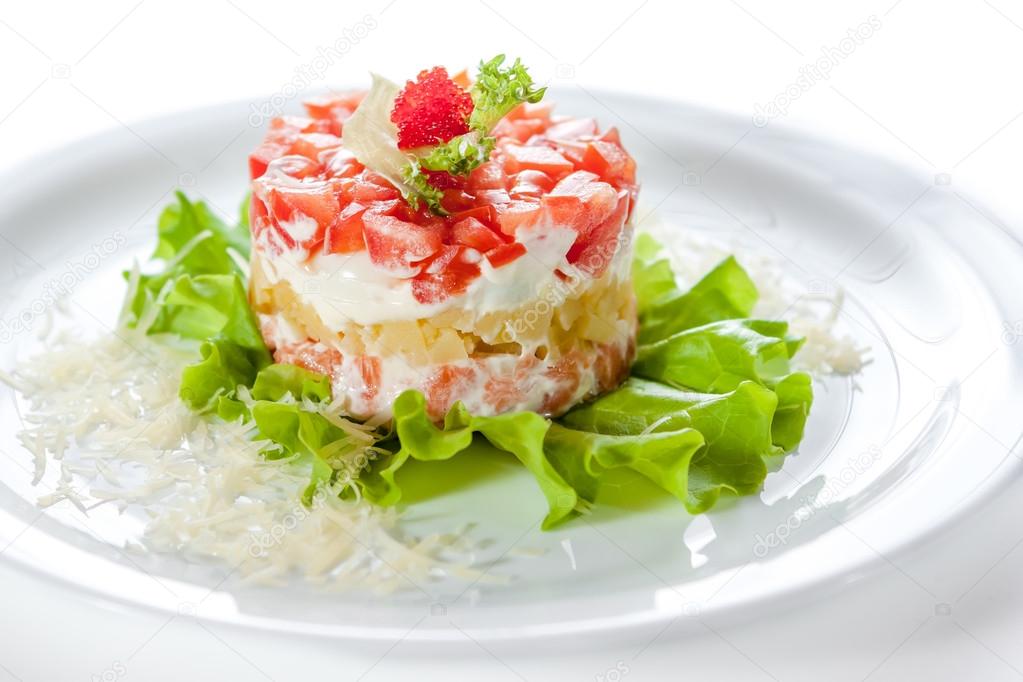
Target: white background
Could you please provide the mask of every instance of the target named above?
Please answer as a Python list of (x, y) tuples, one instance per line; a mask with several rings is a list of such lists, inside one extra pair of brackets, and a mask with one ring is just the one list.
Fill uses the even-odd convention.
[[(313, 66), (317, 48), (373, 24), (311, 87), (362, 85), (370, 68), (400, 80), (431, 64), (468, 65), (499, 50), (522, 57), (538, 79), (570, 87), (621, 89), (689, 101), (747, 116), (786, 92), (820, 56), (873, 16), (877, 29), (839, 59), (827, 78), (796, 88), (784, 115), (771, 122), (826, 134), (932, 173), (964, 194), (982, 198), (1010, 227), (1019, 227), (1020, 156), (1023, 149), (1023, 6), (1010, 0), (845, 2), (623, 2), (597, 7), (597, 3), (505, 2), (424, 3), (413, 0), (312, 3), (229, 0), (5, 3), (0, 10), (0, 166), (5, 168), (94, 131), (227, 99), (262, 100), (296, 78), (296, 68)], [(722, 625), (704, 636), (682, 638), (670, 628), (646, 647), (587, 649), (585, 640), (556, 651), (467, 646), (463, 655), (439, 658), (401, 643), (352, 648), (206, 628), (189, 619), (114, 612), (0, 567), (0, 680), (129, 679), (441, 679), (614, 679), (617, 665), (627, 681), (716, 675), (722, 679), (835, 680), (1008, 680), (1023, 678), (1023, 550), (1023, 485), (1015, 485), (983, 511), (928, 546), (818, 603), (799, 605), (779, 619)]]

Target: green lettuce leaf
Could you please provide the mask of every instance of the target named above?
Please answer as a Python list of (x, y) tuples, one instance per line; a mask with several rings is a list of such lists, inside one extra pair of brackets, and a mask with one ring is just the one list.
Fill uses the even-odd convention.
[(244, 385), (252, 385), (251, 395), (254, 399), (265, 401), (278, 401), (289, 395), (298, 400), (310, 400), (317, 402), (329, 403), (331, 399), (331, 389), (328, 377), (295, 365), (285, 364), (274, 364), (260, 371), (253, 382)]
[(215, 338), (204, 342), (200, 347), (201, 361), (186, 367), (182, 372), (179, 396), (191, 409), (201, 412), (215, 410), (228, 421), (233, 421), (244, 413), (236, 401), (231, 400), (239, 385), (251, 385), (260, 370), (268, 361), (263, 355), (221, 338)]
[[(200, 202), (192, 203), (179, 193), (177, 203), (163, 211), (158, 228), (159, 243), (152, 257), (164, 265), (160, 271), (131, 277), (138, 283), (126, 305), (128, 325), (145, 323), (148, 334), (170, 334), (197, 341), (199, 360), (182, 371), (180, 396), (192, 409), (227, 420), (250, 420), (266, 457), (291, 459), (309, 468), (310, 480), (300, 497), (308, 504), (317, 490), (346, 476), (369, 501), (395, 505), (403, 498), (398, 472), (411, 461), (438, 462), (487, 444), (516, 458), (532, 475), (547, 504), (542, 528), (553, 528), (595, 505), (611, 472), (626, 470), (638, 473), (681, 501), (691, 514), (708, 510), (725, 494), (746, 495), (761, 489), (769, 460), (799, 446), (814, 395), (810, 375), (791, 371), (791, 360), (803, 341), (791, 335), (786, 322), (749, 319), (757, 299), (756, 287), (733, 257), (725, 259), (688, 290), (681, 290), (658, 242), (645, 235), (636, 240), (634, 278), (641, 328), (633, 374), (620, 388), (574, 409), (554, 422), (531, 412), (476, 417), (458, 402), (439, 425), (429, 418), (423, 394), (408, 390), (394, 401), (391, 430), (367, 429), (328, 411), (332, 398), (330, 378), (296, 366), (273, 363), (248, 300), (243, 268), (239, 264), (248, 255), (247, 200), (238, 226), (227, 226)], [(517, 78), (514, 66), (504, 77), (511, 93)], [(365, 469), (354, 464), (357, 455), (373, 454)]]
[(270, 442), (263, 452), (269, 458), (293, 457), (310, 466), (311, 478), (302, 495), (303, 502), (309, 504), (318, 489), (337, 480), (339, 473), (347, 470), (351, 478), (357, 473), (352, 466), (351, 456), (364, 450), (365, 443), (361, 443), (318, 411), (307, 409), (307, 403), (329, 403), (331, 399), (330, 378), (293, 365), (275, 364), (262, 369), (250, 383), (252, 403), (239, 416), (250, 416), (258, 429), (257, 438)]
[[(667, 260), (658, 260), (637, 271), (641, 273), (637, 297), (642, 296), (645, 302), (640, 311), (639, 343), (649, 343), (661, 340), (678, 331), (718, 321), (749, 317), (758, 298), (755, 285), (733, 257), (727, 257), (688, 291), (679, 291), (674, 285), (674, 278)], [(666, 285), (669, 277), (672, 287)]]
[(654, 343), (639, 345), (633, 371), (635, 375), (672, 385), (710, 392), (722, 392), (734, 389), (741, 380), (752, 380), (762, 384), (769, 379), (782, 377), (789, 372), (789, 360), (798, 348), (802, 340), (788, 335), (788, 323), (778, 321), (742, 319), (720, 321), (681, 331)]
[(183, 248), (202, 233), (209, 232), (211, 237), (198, 243), (181, 262), (186, 271), (193, 274), (206, 273), (224, 273), (236, 271), (237, 267), (227, 250), (227, 246), (233, 249), (245, 260), (249, 255), (249, 239), (247, 215), (248, 203), (243, 204), (242, 211), (243, 220), (233, 226), (228, 226), (202, 202), (190, 202), (184, 194), (176, 192), (178, 203), (165, 208), (158, 221), (158, 244), (152, 257), (168, 261), (178, 256)]
[(469, 414), (462, 403), (456, 403), (447, 414), (442, 425), (435, 425), (427, 414), (424, 396), (416, 391), (405, 391), (393, 403), (395, 434), (398, 448), (389, 458), (378, 460), (377, 465), (358, 479), (367, 499), (382, 504), (393, 504), (400, 500), (401, 490), (395, 479), (397, 472), (410, 458), (423, 461), (446, 460), (467, 449), (472, 442), (475, 434), (479, 434), (496, 447), (514, 455), (535, 478), (549, 506), (549, 511), (541, 526), (548, 529), (567, 519), (577, 511), (580, 495), (561, 477), (544, 452), (544, 439), (551, 422), (537, 414), (529, 412), (512, 413), (491, 417), (476, 417)]
[(577, 491), (580, 497), (592, 503), (597, 500), (603, 474), (610, 470), (624, 468), (636, 471), (685, 503), (691, 510), (699, 506), (691, 502), (691, 485), (699, 481), (691, 481), (694, 459), (705, 445), (704, 437), (699, 431), (689, 428), (672, 431), (622, 435), (611, 435), (570, 429), (556, 423), (551, 426), (544, 443), (547, 455), (556, 469)]
[(643, 379), (631, 378), (617, 390), (572, 410), (560, 420), (565, 426), (584, 431), (619, 436), (666, 433), (693, 430), (701, 434), (705, 446), (693, 458), (687, 489), (668, 489), (671, 493), (683, 501), (692, 514), (710, 509), (724, 490), (740, 495), (752, 493), (759, 489), (767, 473), (765, 458), (780, 454), (785, 450), (773, 437), (778, 400), (772, 391), (754, 382), (743, 381), (734, 390), (720, 394), (688, 392)]

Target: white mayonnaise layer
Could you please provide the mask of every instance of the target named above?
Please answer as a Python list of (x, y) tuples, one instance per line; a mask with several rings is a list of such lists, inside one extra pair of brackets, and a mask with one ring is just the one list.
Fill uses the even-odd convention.
[(514, 310), (535, 300), (539, 293), (556, 283), (555, 269), (570, 270), (565, 257), (576, 236), (574, 231), (565, 227), (540, 226), (519, 231), (517, 238), (527, 249), (527, 254), (495, 270), (485, 259), (481, 262), (481, 276), (473, 281), (465, 293), (435, 304), (420, 303), (413, 295), (410, 280), (394, 277), (373, 264), (365, 250), (350, 254), (317, 254), (308, 259), (305, 250), (299, 249), (273, 255), (262, 244), (256, 243), (256, 253), (271, 285), (285, 280), (315, 311), (328, 328), (339, 329), (352, 323), (364, 326), (387, 322), (429, 318), (451, 309), (465, 309), (479, 316), (496, 311)]

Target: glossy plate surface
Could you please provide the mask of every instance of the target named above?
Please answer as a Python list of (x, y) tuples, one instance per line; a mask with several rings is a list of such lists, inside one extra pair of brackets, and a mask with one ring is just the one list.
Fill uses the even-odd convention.
[[(472, 522), (474, 537), (489, 542), (478, 558), (495, 575), (513, 577), (505, 585), (443, 581), (384, 598), (359, 593), (327, 594), (302, 584), (272, 589), (239, 585), (222, 567), (169, 556), (130, 556), (116, 549), (140, 531), (142, 516), (102, 508), (85, 519), (74, 508), (59, 506), (40, 515), (31, 479), (31, 458), (14, 440), (20, 417), (14, 392), (0, 390), (0, 558), (106, 599), (252, 627), (355, 639), (400, 638), (452, 642), (579, 633), (656, 632), (672, 621), (697, 626), (702, 619), (725, 614), (751, 618), (855, 579), (970, 513), (1021, 471), (1016, 445), (1023, 427), (1023, 316), (1021, 246), (971, 199), (970, 206), (934, 179), (776, 126), (756, 129), (748, 122), (680, 104), (608, 93), (553, 92), (561, 112), (597, 116), (605, 126), (618, 125), (641, 170), (643, 203), (637, 215), (738, 243), (776, 259), (804, 297), (844, 289), (845, 303), (837, 327), (869, 350), (870, 364), (857, 376), (822, 380), (801, 451), (770, 475), (761, 495), (728, 502), (695, 519), (668, 497), (656, 496), (640, 510), (605, 503), (590, 517), (546, 534), (539, 531), (544, 504), (528, 475), (498, 456), (421, 466), (417, 474), (451, 478), (449, 493), (417, 504), (409, 517), (413, 531), (448, 530)], [(263, 133), (249, 124), (250, 107), (240, 102), (177, 115), (91, 138), (28, 164), (5, 178), (0, 190), (0, 368), (8, 369), (40, 344), (35, 333), (15, 333), (9, 323), (20, 315), (41, 326), (48, 283), (72, 275), (67, 310), (81, 324), (101, 330), (116, 318), (124, 267), (150, 250), (155, 216), (177, 185), (232, 216), (246, 186), (246, 155)], [(116, 233), (127, 243), (100, 257), (87, 256)], [(474, 470), (471, 486), (458, 471), (466, 466)]]

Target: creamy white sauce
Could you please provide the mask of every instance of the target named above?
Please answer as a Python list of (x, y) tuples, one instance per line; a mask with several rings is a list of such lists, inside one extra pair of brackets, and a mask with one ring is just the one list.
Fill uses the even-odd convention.
[(570, 270), (565, 257), (576, 236), (573, 230), (564, 227), (538, 226), (520, 230), (516, 239), (526, 247), (526, 254), (500, 268), (493, 268), (485, 258), (480, 262), (481, 276), (472, 282), (466, 292), (435, 304), (419, 303), (412, 294), (411, 280), (394, 277), (372, 263), (365, 250), (350, 254), (326, 254), (321, 252), (309, 258), (303, 249), (292, 249), (275, 256), (257, 243), (257, 255), (271, 284), (287, 281), (328, 327), (336, 330), (353, 323), (364, 326), (387, 322), (429, 318), (451, 309), (463, 309), (479, 316), (496, 311), (515, 310), (535, 300), (540, 292), (556, 283), (555, 269)]

